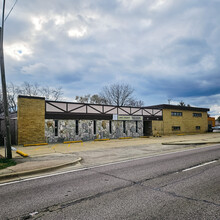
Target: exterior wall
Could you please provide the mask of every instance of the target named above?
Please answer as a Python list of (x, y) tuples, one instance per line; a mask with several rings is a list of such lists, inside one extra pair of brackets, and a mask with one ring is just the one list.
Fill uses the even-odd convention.
[(164, 126), (163, 121), (158, 121), (154, 120), (156, 121), (152, 121), (152, 132), (153, 136), (160, 135), (164, 135)]
[[(184, 110), (179, 110), (163, 109), (163, 119), (164, 135), (169, 134), (173, 134), (192, 133), (203, 133), (207, 131), (208, 127), (208, 119), (207, 112), (203, 112)], [(182, 112), (182, 116), (171, 116), (171, 112)], [(180, 126), (182, 130), (178, 131), (174, 131), (172, 130), (172, 126)], [(193, 113), (201, 113), (202, 115), (202, 117), (193, 117)], [(196, 126), (200, 126), (200, 130), (196, 130)]]
[(18, 124), (17, 123), (18, 129), (18, 144), (27, 144), (40, 143), (45, 142), (45, 100), (44, 98), (26, 97), (19, 96), (18, 99), (18, 110), (17, 114)]
[(49, 119), (45, 119), (45, 135), (48, 142), (51, 143), (55, 142), (72, 141), (81, 140), (86, 141), (96, 139), (112, 138), (111, 139), (122, 137), (138, 137), (143, 135), (143, 122), (138, 120), (138, 132), (136, 132), (136, 121), (126, 121), (126, 131), (127, 132), (123, 133), (123, 121), (112, 121), (112, 133), (110, 134), (109, 124), (110, 124), (108, 120), (96, 120), (96, 134), (94, 134), (93, 127), (93, 120), (79, 120), (78, 136), (76, 133), (76, 120), (58, 120), (58, 136), (55, 136), (55, 120)]

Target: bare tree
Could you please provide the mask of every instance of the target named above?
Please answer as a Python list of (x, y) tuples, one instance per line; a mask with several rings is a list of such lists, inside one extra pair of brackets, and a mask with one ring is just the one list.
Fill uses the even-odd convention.
[(182, 101), (180, 101), (179, 106), (184, 106), (191, 107), (190, 104), (187, 104), (187, 105)]
[(103, 99), (97, 94), (92, 95), (92, 96), (89, 94), (82, 96), (76, 96), (75, 99), (77, 102), (84, 103), (100, 104), (104, 104), (105, 103)]
[[(52, 88), (47, 86), (41, 87), (36, 83), (34, 84), (32, 84), (28, 82), (24, 82), (21, 86), (14, 85), (13, 83), (10, 83), (7, 88), (8, 102), (9, 108), (9, 112), (15, 112), (17, 109), (17, 97), (18, 95), (35, 96), (41, 96), (48, 100), (54, 100), (56, 101), (61, 99), (63, 94), (62, 89), (61, 87), (57, 88)], [(0, 113), (2, 113), (4, 109), (3, 110), (3, 106), (2, 93), (0, 89)]]
[(120, 106), (127, 106), (125, 105), (132, 106), (143, 106), (143, 101), (139, 100), (135, 100), (132, 96), (134, 90), (130, 85), (126, 84), (122, 84), (116, 83), (118, 84), (114, 84), (107, 86), (103, 87), (102, 91), (100, 94), (100, 96), (105, 104), (115, 105)]

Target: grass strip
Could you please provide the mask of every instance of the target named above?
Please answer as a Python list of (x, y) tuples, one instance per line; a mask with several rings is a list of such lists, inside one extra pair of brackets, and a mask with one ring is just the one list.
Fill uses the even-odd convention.
[(4, 169), (4, 168), (16, 165), (16, 162), (14, 160), (5, 158), (0, 158), (0, 169)]

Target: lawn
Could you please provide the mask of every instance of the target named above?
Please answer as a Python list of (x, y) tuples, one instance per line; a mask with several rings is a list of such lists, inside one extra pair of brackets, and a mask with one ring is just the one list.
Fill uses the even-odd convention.
[(0, 158), (0, 169), (3, 169), (7, 167), (16, 165), (16, 162), (13, 160), (4, 158)]

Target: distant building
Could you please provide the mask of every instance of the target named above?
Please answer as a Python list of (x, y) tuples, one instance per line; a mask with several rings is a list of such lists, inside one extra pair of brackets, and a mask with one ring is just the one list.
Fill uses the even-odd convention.
[(112, 139), (122, 137), (135, 137), (155, 135), (165, 135), (195, 133), (205, 133), (208, 129), (208, 117), (207, 113), (210, 109), (204, 108), (189, 107), (170, 105), (161, 105), (142, 107), (118, 106), (68, 102), (54, 101), (49, 101), (41, 97), (19, 96), (18, 101), (17, 121), (14, 123), (17, 127), (16, 135), (12, 135), (17, 138), (14, 142), (18, 144), (27, 144), (47, 142), (50, 143), (68, 141), (81, 140), (86, 141), (90, 140), (108, 138)]

